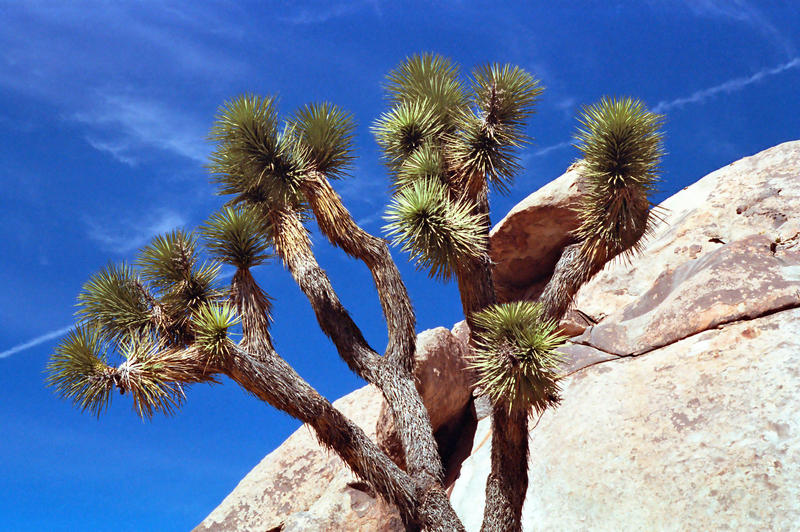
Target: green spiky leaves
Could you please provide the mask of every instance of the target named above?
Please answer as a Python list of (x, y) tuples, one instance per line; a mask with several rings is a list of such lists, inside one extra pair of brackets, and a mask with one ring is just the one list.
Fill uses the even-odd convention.
[(118, 367), (108, 365), (106, 352), (108, 347), (97, 328), (90, 326), (78, 326), (59, 343), (47, 366), (47, 384), (55, 388), (60, 397), (71, 400), (79, 408), (98, 416), (109, 406), (114, 388), (132, 395), (134, 409), (140, 417), (149, 418), (156, 412), (171, 414), (181, 403), (184, 396), (181, 382), (196, 382), (201, 378), (196, 369), (181, 371), (176, 364), (168, 359), (177, 357), (170, 353), (165, 356), (158, 346), (145, 337), (127, 339), (119, 344), (119, 352), (125, 361)]
[(140, 267), (143, 278), (161, 293), (161, 301), (171, 316), (185, 316), (203, 304), (219, 296), (219, 292), (214, 287), (219, 270), (219, 264), (198, 264), (196, 254), (197, 242), (194, 235), (178, 230), (163, 235), (156, 236), (149, 245), (142, 249), (137, 263)]
[(434, 142), (442, 132), (442, 125), (437, 119), (435, 109), (425, 100), (409, 102), (404, 102), (396, 106), (386, 113), (382, 114), (372, 129), (379, 144), (383, 150), (385, 158), (390, 168), (396, 169), (412, 154), (428, 142)]
[(444, 156), (441, 150), (432, 142), (427, 142), (421, 146), (408, 156), (399, 167), (396, 173), (393, 177), (394, 191), (398, 191), (417, 182), (427, 180), (431, 180), (445, 182), (446, 169)]
[(387, 235), (416, 261), (418, 268), (428, 270), (431, 277), (446, 280), (452, 277), (460, 266), (485, 255), (488, 246), (481, 217), (472, 213), (471, 206), (465, 202), (454, 202), (449, 199), (446, 187), (437, 181), (428, 179), (417, 182), (399, 192), (388, 207), (385, 218), (388, 223), (386, 227)]
[(205, 304), (194, 314), (195, 345), (215, 363), (222, 364), (230, 353), (234, 346), (228, 335), (228, 330), (240, 321), (233, 308), (227, 304), (217, 305)]
[(169, 354), (165, 358), (165, 353), (154, 343), (147, 339), (136, 339), (120, 345), (120, 352), (125, 360), (116, 370), (116, 381), (122, 393), (130, 393), (133, 401), (133, 409), (140, 417), (151, 419), (155, 413), (171, 415), (180, 407), (185, 397), (181, 382), (177, 381), (174, 376), (175, 369), (169, 362)]
[(57, 346), (47, 365), (47, 384), (55, 389), (57, 394), (63, 399), (71, 400), (75, 406), (83, 411), (87, 410), (98, 417), (108, 406), (114, 386), (115, 369), (108, 366), (104, 349), (103, 334), (97, 326), (79, 326), (68, 334)]
[(576, 138), (578, 149), (582, 152), (585, 163), (581, 170), (589, 185), (589, 190), (580, 205), (578, 212), (581, 224), (576, 234), (584, 242), (582, 251), (588, 258), (606, 260), (621, 253), (637, 251), (643, 238), (651, 231), (652, 220), (650, 195), (654, 192), (658, 178), (658, 165), (663, 154), (663, 136), (660, 130), (664, 117), (648, 111), (640, 101), (630, 98), (604, 98), (598, 103), (584, 108)]
[(297, 137), (297, 141), (300, 145), (310, 166), (332, 178), (342, 177), (353, 159), (352, 150), (352, 138), (355, 125), (351, 116), (337, 106), (330, 103), (323, 103), (307, 105), (297, 111), (288, 122), (289, 127)]
[(489, 64), (476, 68), (473, 72), (473, 87), (475, 104), (480, 110), (488, 126), (492, 128), (500, 128), (507, 140), (518, 145), (526, 139), (523, 130), (526, 120), (533, 114), (536, 103), (543, 90), (538, 80), (521, 68), (507, 64)]
[(217, 144), (217, 149), (212, 153), (209, 167), (219, 185), (221, 194), (234, 194), (237, 201), (255, 197), (273, 206), (294, 205), (300, 203), (298, 188), (307, 160), (295, 141), (293, 134), (280, 134), (277, 106), (274, 98), (251, 95), (242, 95), (226, 103), (220, 108), (209, 138)]
[(448, 58), (433, 54), (422, 54), (409, 57), (388, 74), (385, 86), (390, 102), (396, 106), (404, 104), (424, 102), (431, 111), (434, 119), (444, 130), (467, 108), (468, 98), (460, 79), (460, 68)]
[(252, 208), (244, 207), (233, 208), (227, 207), (214, 214), (200, 229), (208, 249), (216, 260), (234, 265), (238, 268), (249, 268), (261, 264), (271, 256), (268, 252), (270, 244), (264, 234), (263, 226), (258, 215)]
[(473, 316), (475, 324), (480, 331), (478, 343), (470, 357), (470, 367), (479, 374), (476, 386), (480, 387), (496, 405), (526, 409), (532, 407), (540, 413), (548, 407), (557, 405), (559, 400), (559, 367), (563, 357), (556, 351), (566, 338), (558, 333), (556, 322), (543, 318), (541, 306), (530, 302), (514, 302), (490, 307)]
[[(528, 139), (524, 131), (525, 123), (534, 111), (535, 104), (543, 89), (534, 77), (517, 66), (490, 64), (474, 69), (470, 97), (462, 84), (458, 67), (447, 58), (428, 54), (407, 59), (388, 75), (386, 88), (392, 108), (378, 119), (373, 129), (393, 176), (395, 190), (402, 188), (421, 173), (430, 173), (434, 166), (439, 166), (438, 177), (447, 180), (455, 194), (475, 199), (484, 194), (488, 182), (504, 194), (521, 168), (517, 151)], [(438, 165), (434, 165), (430, 154), (435, 154), (442, 159)], [(417, 155), (420, 150), (428, 150), (421, 159)]]
[(92, 324), (106, 341), (128, 337), (132, 334), (145, 332), (152, 324), (152, 316), (146, 290), (133, 268), (125, 264), (110, 265), (94, 275), (84, 284), (81, 292), (78, 296), (78, 316), (82, 321)]
[(476, 68), (473, 73), (474, 102), (479, 112), (475, 114), (465, 114), (459, 122), (459, 131), (452, 143), (453, 161), (468, 181), (476, 178), (487, 179), (500, 193), (506, 193), (511, 183), (521, 169), (516, 151), (529, 139), (524, 132), (525, 121), (533, 114), (536, 101), (543, 90), (537, 80), (530, 74), (516, 66), (492, 64)]

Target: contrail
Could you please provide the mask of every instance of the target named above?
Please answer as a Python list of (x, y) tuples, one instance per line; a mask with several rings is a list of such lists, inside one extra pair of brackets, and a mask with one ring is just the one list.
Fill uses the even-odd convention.
[[(735, 78), (715, 86), (697, 91), (689, 96), (679, 98), (669, 101), (660, 101), (651, 111), (660, 113), (676, 107), (682, 107), (687, 104), (700, 103), (713, 96), (720, 93), (731, 93), (742, 89), (765, 78), (780, 74), (788, 70), (800, 67), (800, 57), (795, 57), (789, 61), (774, 67), (763, 69), (747, 77)], [(565, 141), (541, 148), (531, 153), (531, 157), (539, 157), (572, 145), (572, 141)]]
[(572, 145), (572, 141), (566, 141), (547, 146), (539, 149), (530, 154), (534, 157), (538, 157), (546, 155), (551, 152), (564, 148), (568, 147)]
[(0, 353), (0, 359), (6, 358), (10, 356), (34, 347), (64, 335), (72, 329), (72, 326), (66, 327), (51, 331), (41, 335), (23, 343), (17, 345)]
[(787, 62), (774, 67), (762, 69), (750, 76), (746, 77), (735, 78), (715, 86), (697, 91), (687, 97), (678, 98), (670, 101), (660, 101), (651, 111), (660, 113), (670, 109), (692, 103), (701, 103), (707, 99), (721, 93), (729, 93), (740, 90), (765, 78), (780, 74), (788, 70), (800, 67), (800, 57), (796, 57)]

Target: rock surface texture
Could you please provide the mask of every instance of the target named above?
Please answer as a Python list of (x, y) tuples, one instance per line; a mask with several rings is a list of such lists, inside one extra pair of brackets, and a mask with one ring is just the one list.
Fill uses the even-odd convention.
[[(524, 530), (796, 530), (800, 521), (800, 323), (800, 141), (786, 143), (721, 168), (662, 203), (663, 222), (633, 263), (612, 262), (577, 294), (574, 310), (562, 325), (575, 336), (562, 350), (568, 355), (562, 405), (531, 423), (530, 481), (524, 511)], [(398, 516), (352, 476), (337, 457), (320, 449), (309, 429), (301, 428), (257, 466), (197, 530), (402, 530)], [(580, 192), (580, 173), (574, 169), (520, 203), (491, 233), (495, 278), (505, 299), (536, 298), (576, 223), (568, 209)], [(489, 463), (491, 424), (476, 402), (469, 410), (480, 422), (465, 429), (472, 453), (461, 464), (450, 498), (469, 531), (480, 529)], [(375, 388), (365, 386), (335, 403), (374, 438), (382, 400)], [(457, 410), (462, 398), (441, 397), (436, 381), (452, 382), (442, 371), (459, 365), (446, 359), (420, 371), (430, 388), (425, 402), (434, 411)], [(468, 334), (462, 323), (452, 330), (429, 330), (432, 345), (450, 344), (461, 358)], [(384, 422), (380, 431), (391, 434), (391, 427)]]
[[(575, 307), (595, 322), (563, 350), (570, 356), (561, 407), (544, 414), (531, 432), (530, 486), (523, 511), (526, 530), (797, 530), (800, 517), (800, 329), (800, 142), (789, 142), (741, 160), (711, 174), (662, 203), (664, 222), (634, 263), (615, 262), (579, 291)], [(469, 530), (479, 530), (483, 509), (483, 489), (489, 469), (489, 419), (479, 422), (472, 454), (463, 464), (450, 499)]]
[(570, 233), (578, 227), (579, 222), (574, 210), (586, 188), (581, 178), (578, 162), (569, 168), (566, 173), (530, 195), (514, 207), (491, 231), (491, 257), (495, 264), (493, 274), (498, 300), (507, 301), (537, 297), (550, 277), (562, 250), (571, 241)]

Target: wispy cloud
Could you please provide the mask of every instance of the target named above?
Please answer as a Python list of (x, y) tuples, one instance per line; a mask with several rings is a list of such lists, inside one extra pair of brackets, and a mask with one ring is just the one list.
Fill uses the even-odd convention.
[(767, 37), (777, 45), (788, 55), (794, 55), (796, 50), (793, 42), (783, 34), (763, 12), (746, 0), (685, 0), (684, 5), (689, 11), (698, 16), (709, 18), (730, 20), (746, 24)]
[(699, 90), (688, 96), (660, 102), (652, 109), (655, 112), (661, 113), (674, 108), (680, 108), (688, 104), (702, 103), (718, 94), (735, 92), (760, 81), (766, 78), (780, 74), (788, 70), (800, 67), (800, 57), (796, 57), (785, 63), (772, 67), (763, 69), (749, 76), (743, 77), (735, 78), (705, 89)]
[(204, 139), (206, 128), (196, 120), (157, 101), (141, 98), (111, 94), (99, 94), (99, 103), (90, 110), (73, 114), (71, 118), (75, 121), (89, 125), (96, 131), (101, 131), (109, 138), (97, 139), (97, 133), (86, 137), (91, 146), (108, 153), (121, 162), (134, 165), (136, 161), (134, 154), (136, 150), (158, 148), (202, 163), (207, 160), (209, 149)]
[(572, 145), (572, 140), (569, 141), (565, 141), (554, 144), (540, 148), (530, 153), (530, 157), (541, 157), (549, 154), (549, 153), (563, 149)]
[(0, 359), (6, 358), (13, 355), (37, 346), (62, 336), (69, 332), (73, 326), (68, 326), (47, 332), (41, 335), (24, 342), (16, 345), (4, 351), (0, 352)]
[(115, 142), (93, 138), (92, 136), (86, 136), (85, 139), (88, 144), (97, 150), (103, 152), (110, 154), (113, 158), (122, 163), (131, 166), (136, 166), (139, 160), (131, 154), (132, 149), (130, 142), (121, 141)]
[(289, 15), (280, 18), (287, 23), (302, 25), (322, 24), (338, 18), (346, 16), (358, 11), (366, 7), (371, 7), (379, 17), (381, 13), (379, 2), (375, 1), (352, 1), (348, 2), (332, 2), (313, 7), (304, 7)]
[(182, 226), (186, 224), (186, 219), (180, 214), (170, 209), (161, 209), (153, 212), (141, 220), (126, 220), (121, 222), (109, 223), (104, 224), (92, 219), (87, 219), (88, 231), (88, 236), (103, 246), (106, 250), (120, 254), (124, 254), (139, 248), (148, 243), (152, 237)]

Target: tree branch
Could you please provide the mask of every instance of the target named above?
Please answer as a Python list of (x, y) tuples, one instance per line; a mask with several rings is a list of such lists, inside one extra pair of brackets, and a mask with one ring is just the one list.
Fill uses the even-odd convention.
[(360, 376), (380, 389), (395, 420), (395, 425), (403, 445), (409, 474), (425, 489), (440, 489), (443, 476), (442, 464), (428, 414), (417, 389), (412, 374), (402, 365), (387, 357), (381, 357), (368, 345), (361, 332), (340, 302), (326, 274), (316, 261), (304, 228), (295, 214), (287, 211), (273, 213), (276, 253), (281, 257), (295, 280), (309, 300), (322, 330), (333, 342), (344, 361)]
[(347, 254), (364, 262), (371, 272), (386, 321), (389, 340), (386, 351), (386, 357), (409, 372), (413, 371), (415, 346), (415, 317), (408, 293), (397, 268), (392, 258), (385, 240), (369, 234), (356, 224), (325, 176), (319, 172), (312, 172), (302, 184), (302, 190), (314, 213), (320, 229), (333, 245), (339, 247)]

